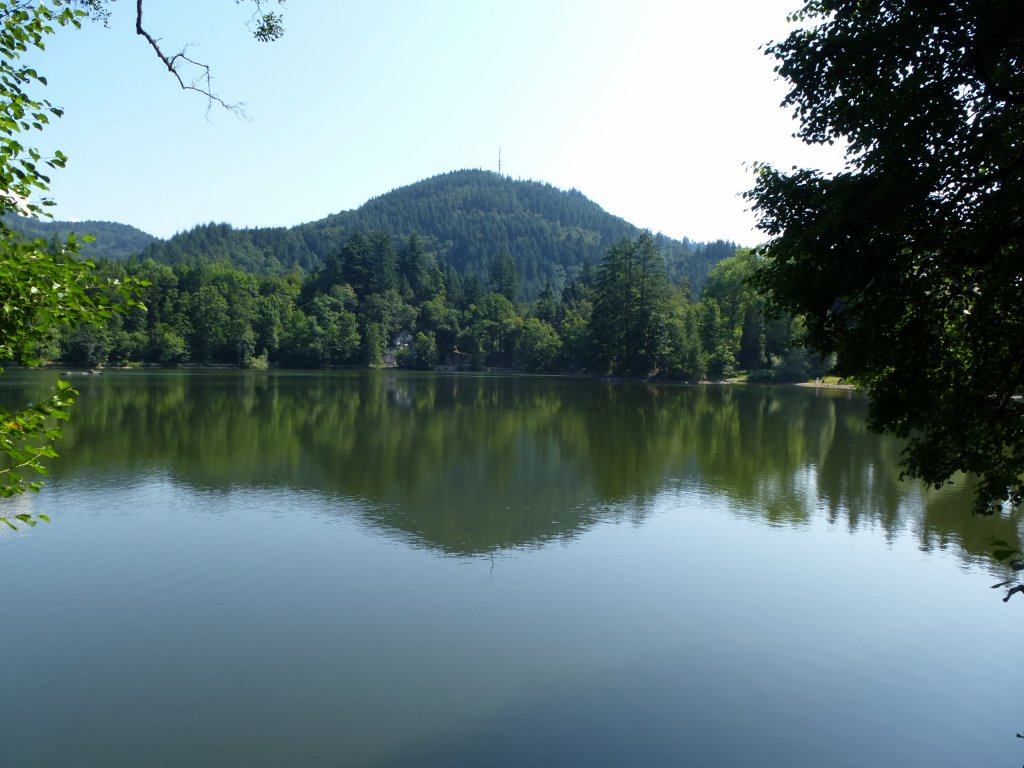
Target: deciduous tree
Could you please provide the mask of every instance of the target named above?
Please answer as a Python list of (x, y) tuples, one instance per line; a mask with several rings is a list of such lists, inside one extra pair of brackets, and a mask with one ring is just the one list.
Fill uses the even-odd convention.
[(938, 487), (960, 470), (981, 476), (975, 508), (985, 513), (1024, 500), (1024, 405), (1018, 397), (1024, 378), (1024, 14), (1018, 0), (810, 0), (794, 18), (798, 25), (786, 39), (767, 47), (790, 88), (784, 102), (800, 120), (799, 136), (809, 144), (846, 143), (846, 169), (833, 175), (803, 168), (786, 171), (758, 165), (756, 183), (748, 197), (768, 237), (759, 281), (777, 305), (806, 318), (807, 341), (822, 352), (837, 352), (840, 368), (863, 384), (871, 395), (869, 426), (908, 439), (903, 459), (906, 473)]

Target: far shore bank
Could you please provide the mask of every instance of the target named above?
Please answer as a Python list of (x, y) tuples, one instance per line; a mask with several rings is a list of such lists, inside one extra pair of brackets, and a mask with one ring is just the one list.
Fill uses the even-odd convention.
[(855, 385), (843, 382), (833, 383), (806, 381), (808, 382), (800, 382), (796, 383), (796, 386), (815, 388), (854, 390), (858, 388)]
[[(584, 372), (536, 373), (507, 368), (491, 367), (480, 369), (456, 366), (437, 366), (431, 371), (426, 371), (389, 366), (379, 369), (369, 369), (355, 364), (318, 369), (292, 369), (272, 367), (267, 369), (250, 369), (255, 370), (383, 370), (446, 373), (461, 373), (495, 375), (541, 376), (571, 378), (609, 382), (638, 383), (691, 386), (710, 385), (755, 385), (765, 384), (841, 390), (856, 390), (857, 386), (842, 381), (768, 382), (750, 382), (746, 377), (736, 377), (718, 380), (694, 380), (663, 378), (648, 378), (621, 376), (605, 376)], [(181, 370), (247, 370), (243, 366), (228, 364), (218, 364), (202, 365), (193, 363), (165, 366), (151, 364), (124, 366), (107, 366), (96, 368), (76, 368), (58, 363), (45, 363), (37, 367), (62, 370), (65, 375), (98, 375), (104, 371)], [(17, 365), (9, 365), (10, 368), (21, 368)]]

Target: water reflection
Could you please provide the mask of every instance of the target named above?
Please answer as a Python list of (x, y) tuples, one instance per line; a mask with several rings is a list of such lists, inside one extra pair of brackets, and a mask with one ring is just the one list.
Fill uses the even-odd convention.
[[(938, 494), (898, 480), (899, 442), (868, 434), (864, 425), (865, 399), (848, 392), (775, 387), (677, 387), (548, 379), (382, 373), (126, 372), (79, 380), (82, 397), (63, 441), (57, 482), (107, 482), (156, 470), (177, 482), (215, 493), (241, 487), (309, 490), (335, 497), (349, 515), (355, 499), (369, 523), (446, 553), (467, 557), (574, 536), (610, 514), (640, 514), (661, 491), (691, 488), (726, 498), (734, 512), (775, 525), (802, 526), (819, 517), (851, 527), (878, 526), (889, 536), (912, 528), (924, 550), (954, 547), (970, 560), (987, 558), (992, 537), (1019, 545), (1019, 513), (983, 520), (969, 516), (970, 484), (962, 481)], [(4, 375), (5, 399), (16, 398), (15, 386), (39, 390), (47, 374)]]

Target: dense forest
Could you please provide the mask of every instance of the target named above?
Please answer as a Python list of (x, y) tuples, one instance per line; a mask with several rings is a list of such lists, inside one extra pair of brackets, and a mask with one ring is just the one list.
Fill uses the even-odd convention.
[(378, 230), (354, 234), (317, 270), (276, 275), (258, 274), (221, 263), (166, 265), (151, 259), (100, 263), (105, 277), (137, 280), (147, 309), (112, 315), (104, 327), (78, 326), (32, 352), (41, 357), (79, 366), (150, 364), (234, 365), (252, 367), (400, 366), (423, 369), (445, 366), (682, 379), (723, 379), (747, 370), (755, 379), (800, 380), (823, 373), (829, 364), (792, 345), (801, 328), (792, 317), (767, 317), (762, 300), (747, 284), (757, 257), (745, 249), (713, 266), (700, 293), (695, 295), (687, 279), (672, 281), (655, 239), (647, 233), (613, 243), (600, 262), (570, 269), (561, 292), (547, 283), (533, 302), (519, 302), (521, 276), (508, 254), (494, 257), (483, 279), (471, 271), (465, 276), (441, 261), (416, 234), (402, 240)]
[[(82, 245), (82, 255), (91, 259), (127, 260), (136, 257), (170, 265), (222, 264), (262, 275), (285, 275), (297, 268), (306, 273), (319, 269), (355, 232), (384, 231), (402, 240), (415, 233), (441, 264), (485, 281), (495, 255), (510, 256), (520, 277), (518, 300), (533, 301), (548, 285), (561, 292), (571, 268), (600, 261), (610, 244), (625, 237), (636, 238), (642, 231), (620, 218), (610, 214), (576, 190), (561, 190), (541, 182), (516, 180), (485, 170), (463, 170), (440, 175), (377, 196), (357, 209), (333, 214), (321, 220), (291, 227), (237, 229), (227, 224), (210, 222), (162, 240), (127, 225), (90, 221), (48, 221), (7, 215), (4, 222), (31, 238), (62, 240), (70, 233), (96, 238)], [(724, 241), (701, 243), (654, 234), (655, 242), (664, 256), (671, 281), (686, 279), (698, 290), (714, 264), (735, 252), (735, 244)]]
[[(108, 258), (98, 261), (102, 278), (136, 282), (147, 309), (109, 316), (103, 327), (82, 325), (52, 336), (30, 356), (78, 366), (183, 364), (313, 368), (342, 366), (490, 368), (692, 380), (729, 378), (742, 371), (763, 380), (798, 380), (822, 373), (829, 365), (792, 345), (802, 330), (792, 316), (766, 317), (763, 301), (748, 284), (756, 256), (724, 241), (703, 245), (644, 232), (605, 211), (576, 191), (563, 191), (542, 183), (517, 181), (485, 171), (460, 171), (431, 178), (373, 199), (360, 208), (292, 228), (237, 230), (222, 224), (202, 225), (163, 242), (117, 225), (17, 222), (28, 235), (54, 238), (69, 227), (97, 235)], [(129, 243), (148, 243), (127, 258)]]
[(90, 220), (74, 222), (37, 219), (8, 214), (1, 217), (5, 225), (31, 239), (66, 242), (69, 235), (73, 233), (79, 238), (87, 236), (95, 240), (80, 240), (80, 253), (84, 258), (95, 259), (124, 260), (137, 255), (152, 243), (156, 242), (157, 238), (130, 225), (111, 222)]
[[(141, 256), (168, 265), (224, 264), (263, 275), (285, 275), (296, 267), (308, 272), (319, 268), (357, 232), (384, 231), (403, 241), (415, 233), (433, 254), (440, 265), (485, 281), (495, 256), (510, 256), (520, 277), (518, 300), (534, 301), (549, 283), (554, 291), (562, 291), (571, 270), (589, 260), (596, 264), (614, 241), (640, 235), (640, 229), (609, 213), (577, 191), (565, 191), (540, 182), (515, 180), (489, 171), (465, 170), (436, 176), (376, 197), (356, 209), (335, 214), (318, 221), (287, 228), (236, 229), (226, 224), (209, 223), (150, 245)], [(675, 240), (660, 234), (654, 237), (665, 259), (670, 279), (686, 279), (699, 288), (714, 264), (735, 251), (735, 244), (720, 241), (706, 244)]]

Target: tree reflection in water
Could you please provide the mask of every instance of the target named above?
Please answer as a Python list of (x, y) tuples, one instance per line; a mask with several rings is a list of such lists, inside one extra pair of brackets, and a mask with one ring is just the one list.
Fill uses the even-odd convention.
[[(487, 555), (511, 547), (532, 547), (578, 534), (599, 520), (630, 514), (645, 516), (659, 492), (689, 487), (724, 496), (733, 512), (779, 526), (804, 526), (819, 517), (850, 527), (880, 526), (888, 537), (912, 529), (922, 550), (955, 548), (965, 561), (992, 565), (992, 540), (1003, 540), (1008, 548), (1020, 550), (1020, 510), (986, 519), (970, 516), (971, 482), (965, 477), (938, 493), (898, 479), (901, 443), (866, 432), (864, 398), (848, 391), (746, 386), (673, 386), (541, 378), (363, 372), (112, 372), (80, 383), (82, 395), (61, 447), (59, 477), (103, 479), (158, 470), (175, 481), (216, 493), (240, 487), (300, 489), (360, 502), (367, 521), (419, 545), (457, 556)], [(46, 373), (18, 373), (7, 386), (41, 387)]]

